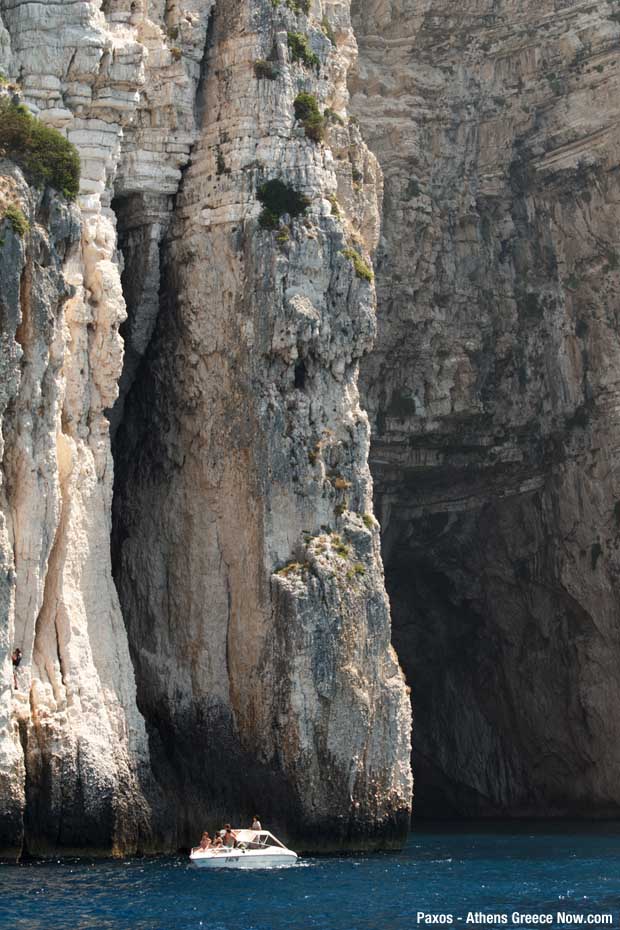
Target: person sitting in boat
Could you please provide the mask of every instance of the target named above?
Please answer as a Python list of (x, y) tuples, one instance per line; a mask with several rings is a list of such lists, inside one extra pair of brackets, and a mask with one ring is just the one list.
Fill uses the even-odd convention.
[(212, 848), (219, 851), (223, 846), (223, 841), (221, 835), (218, 833), (215, 837), (212, 844)]
[(198, 847), (192, 849), (192, 852), (205, 851), (211, 847), (211, 839), (209, 834), (206, 830), (202, 834), (200, 843)]
[(255, 831), (261, 831), (262, 827), (259, 818), (257, 814), (254, 814), (251, 829)]

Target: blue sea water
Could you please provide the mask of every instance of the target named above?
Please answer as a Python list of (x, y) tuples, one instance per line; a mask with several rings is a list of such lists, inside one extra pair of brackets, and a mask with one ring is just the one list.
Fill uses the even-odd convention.
[[(514, 923), (511, 915), (553, 915), (548, 927), (577, 926), (581, 923), (557, 923), (558, 911), (582, 917), (583, 925), (620, 927), (620, 833), (612, 827), (599, 826), (588, 831), (567, 826), (550, 829), (539, 826), (525, 830), (509, 827), (463, 832), (416, 830), (401, 853), (329, 858), (306, 858), (292, 868), (258, 872), (206, 872), (193, 869), (184, 857), (106, 862), (35, 863), (0, 866), (0, 927), (16, 930), (406, 930), (426, 926), (534, 926), (530, 923)], [(506, 923), (467, 923), (468, 913), (506, 915)], [(453, 923), (432, 924), (419, 920), (419, 913), (450, 916)], [(600, 923), (609, 914), (613, 922)]]

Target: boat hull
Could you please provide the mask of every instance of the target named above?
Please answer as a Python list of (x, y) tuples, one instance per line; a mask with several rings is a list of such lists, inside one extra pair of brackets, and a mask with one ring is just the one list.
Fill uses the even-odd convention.
[(298, 856), (293, 851), (274, 851), (234, 850), (229, 853), (205, 853), (191, 855), (190, 860), (195, 867), (213, 869), (253, 869), (274, 868), (295, 865)]

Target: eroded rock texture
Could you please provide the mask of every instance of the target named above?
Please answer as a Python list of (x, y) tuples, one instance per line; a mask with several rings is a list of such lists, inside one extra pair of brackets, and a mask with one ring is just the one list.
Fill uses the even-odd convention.
[[(139, 783), (140, 769), (147, 761), (146, 733), (135, 704), (135, 689), (125, 633), (109, 568), (110, 451), (102, 438), (107, 433), (102, 400), (97, 404), (97, 387), (105, 387), (105, 367), (121, 357), (105, 321), (84, 295), (79, 211), (51, 193), (30, 189), (19, 172), (7, 161), (0, 163), (0, 216), (8, 205), (21, 210), (31, 227), (22, 235), (6, 217), (2, 222), (0, 257), (0, 319), (2, 339), (1, 596), (2, 687), (0, 708), (0, 853), (8, 855), (46, 853), (53, 850), (105, 852), (135, 848), (148, 816)], [(14, 680), (9, 657), (16, 644), (23, 650), (23, 660)]]
[[(355, 128), (346, 126), (346, 70), (355, 50), (346, 3), (311, 4), (311, 16), (268, 1), (216, 3), (198, 100), (200, 133), (162, 250), (161, 304), (153, 335), (126, 401), (116, 440), (115, 552), (117, 581), (137, 674), (139, 703), (149, 726), (154, 770), (170, 801), (171, 842), (188, 843), (199, 822), (245, 818), (253, 808), (305, 848), (368, 847), (399, 842), (407, 828), (411, 789), (409, 765), (410, 713), (404, 682), (393, 650), (367, 460), (368, 422), (358, 403), (357, 368), (374, 335), (374, 287), (358, 275), (346, 250), (356, 244), (361, 253), (376, 242), (378, 169)], [(278, 178), (309, 198), (307, 214), (283, 220), (278, 231), (260, 227), (257, 187)], [(294, 117), (293, 100), (301, 90), (315, 93), (321, 106), (334, 110), (325, 147), (309, 139)], [(286, 32), (303, 32), (309, 39), (307, 63), (293, 61)], [(138, 254), (129, 237), (125, 277), (134, 281), (129, 258)], [(269, 76), (257, 74), (255, 61), (270, 59)], [(142, 308), (149, 276), (132, 298)], [(319, 25), (327, 16), (332, 38)]]
[[(110, 210), (111, 186), (119, 163), (123, 129), (139, 109), (146, 51), (137, 34), (146, 11), (100, 10), (97, 3), (32, 4), (1, 2), (0, 70), (16, 83), (13, 89), (43, 121), (65, 132), (81, 153), (82, 175), (79, 203), (70, 209), (49, 192), (34, 192), (6, 165), (4, 206), (20, 203), (32, 227), (22, 241), (8, 229), (0, 256), (8, 286), (3, 291), (3, 347), (12, 374), (3, 423), (2, 504), (4, 527), (2, 556), (6, 569), (2, 624), (3, 659), (2, 770), (10, 814), (0, 844), (8, 854), (65, 852), (122, 853), (150, 846), (151, 812), (143, 790), (150, 779), (146, 729), (136, 706), (135, 685), (124, 626), (110, 569), (112, 463), (105, 410), (114, 404), (123, 357), (119, 326), (125, 316), (116, 251), (115, 217)], [(13, 688), (9, 657), (14, 645), (23, 650), (17, 690)]]
[(620, 27), (616, 3), (555, 0), (454, 3), (450, 0), (356, 0), (353, 14), (362, 56), (353, 83), (353, 107), (385, 174), (385, 222), (378, 258), (379, 345), (364, 367), (364, 390), (375, 431), (371, 456), (394, 619), (394, 642), (413, 686), (416, 720), (415, 763), (418, 813), (617, 815), (620, 801), (619, 583), (620, 473), (618, 466), (620, 341), (618, 331), (620, 151), (618, 77)]
[[(22, 239), (4, 219), (0, 252), (3, 368), (1, 588), (0, 807), (0, 850), (8, 855), (62, 852), (123, 853), (152, 847), (154, 798), (145, 726), (136, 704), (134, 675), (110, 564), (112, 466), (106, 410), (116, 402), (123, 355), (119, 327), (126, 315), (117, 258), (115, 220), (110, 204), (115, 177), (119, 192), (143, 193), (151, 184), (161, 196), (175, 191), (192, 142), (184, 112), (191, 111), (200, 68), (195, 46), (204, 47), (209, 9), (201, 4), (202, 18), (188, 7), (184, 14), (129, 4), (66, 3), (38, 4), (1, 2), (0, 71), (18, 83), (9, 87), (45, 122), (65, 132), (81, 153), (82, 175), (79, 203), (72, 208), (54, 195), (30, 189), (9, 163), (3, 164), (1, 218), (7, 205), (20, 205), (31, 226)], [(10, 655), (15, 645), (24, 652), (16, 689), (13, 685)], [(143, 127), (146, 99), (157, 134)], [(168, 34), (177, 20), (178, 53), (173, 53)], [(124, 183), (118, 169), (122, 158), (132, 178)]]
[[(20, 206), (31, 225), (23, 236), (2, 218), (0, 256), (2, 358), (0, 480), (0, 855), (169, 849), (194, 841), (197, 825), (251, 816), (253, 807), (306, 845), (363, 847), (400, 842), (407, 827), (411, 793), (409, 701), (390, 639), (390, 625), (368, 467), (368, 422), (357, 401), (358, 363), (375, 336), (374, 289), (364, 269), (378, 236), (380, 173), (355, 127), (346, 127), (346, 70), (356, 51), (346, 2), (273, 4), (268, 0), (239, 0), (214, 7), (212, 0), (30, 3), (0, 0), (0, 71), (12, 81), (8, 90), (77, 146), (83, 163), (80, 196), (73, 206), (50, 191), (35, 190), (9, 162), (0, 164), (0, 218), (8, 205)], [(312, 201), (306, 215), (276, 232), (260, 229), (257, 186), (274, 177), (289, 181)], [(309, 140), (293, 116), (293, 98), (304, 89), (332, 108), (326, 146)], [(111, 576), (109, 550), (113, 469), (109, 433), (116, 435), (119, 466), (115, 550), (124, 617)], [(15, 688), (9, 659), (14, 645), (25, 653)], [(300, 32), (296, 47), (306, 65), (292, 62), (286, 32)], [(258, 58), (270, 59), (268, 78), (254, 69)], [(198, 137), (176, 206), (174, 198)]]
[[(69, 207), (50, 192), (32, 190), (8, 163), (3, 165), (3, 214), (6, 206), (19, 205), (31, 226), (22, 239), (4, 220), (2, 311), (3, 362), (7, 367), (5, 407), (3, 412), (2, 501), (3, 536), (1, 769), (3, 822), (0, 846), (7, 855), (89, 851), (95, 854), (132, 851), (148, 843), (150, 811), (140, 783), (148, 779), (148, 750), (145, 726), (136, 706), (134, 677), (116, 591), (111, 577), (109, 548), (112, 466), (105, 409), (114, 403), (122, 361), (122, 344), (117, 331), (125, 312), (115, 254), (115, 225), (104, 194), (118, 158), (120, 131), (128, 100), (136, 97), (139, 75), (137, 47), (126, 41), (115, 43), (96, 4), (2, 4), (1, 71), (18, 82), (13, 88), (45, 122), (64, 130), (81, 149), (83, 172), (79, 207)], [(23, 651), (15, 689), (9, 657), (15, 645)]]

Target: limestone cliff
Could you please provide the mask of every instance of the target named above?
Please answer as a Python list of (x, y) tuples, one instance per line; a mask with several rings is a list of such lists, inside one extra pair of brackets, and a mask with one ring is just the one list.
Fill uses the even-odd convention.
[[(411, 790), (409, 762), (410, 711), (404, 682), (393, 649), (367, 460), (369, 426), (357, 400), (357, 367), (374, 336), (374, 292), (366, 253), (377, 241), (380, 172), (346, 115), (346, 72), (356, 52), (346, 2), (273, 4), (268, 0), (238, 0), (214, 9), (211, 0), (39, 4), (0, 0), (0, 70), (39, 119), (63, 132), (81, 153), (82, 181), (76, 205), (29, 183), (6, 160), (1, 167), (0, 323), (3, 345), (0, 540), (0, 773), (2, 854), (169, 849), (193, 840), (198, 817), (247, 816), (255, 806), (307, 846), (330, 845), (357, 847), (398, 843), (407, 827)], [(260, 187), (270, 181), (286, 182), (298, 201), (299, 216), (258, 222)], [(118, 474), (114, 546), (122, 613), (110, 571), (112, 464), (108, 422), (116, 434)], [(14, 689), (9, 655), (17, 644), (25, 653)], [(14, 229), (5, 208), (20, 208), (30, 227)]]
[[(115, 552), (117, 581), (137, 673), (139, 702), (150, 729), (154, 769), (173, 801), (171, 822), (179, 842), (189, 837), (198, 818), (241, 817), (254, 806), (298, 842), (316, 848), (375, 846), (398, 842), (407, 827), (411, 785), (407, 760), (411, 716), (402, 676), (392, 647), (367, 457), (369, 424), (358, 403), (357, 368), (374, 335), (374, 290), (364, 263), (364, 243), (375, 245), (377, 166), (346, 117), (346, 68), (355, 51), (346, 3), (314, 4), (307, 16), (298, 4), (236, 2), (215, 9), (200, 93), (200, 137), (185, 175), (162, 253), (161, 307), (154, 334), (127, 400), (116, 442)], [(316, 121), (326, 135), (324, 145), (294, 118), (301, 93), (334, 115)], [(136, 290), (136, 307), (144, 304), (143, 291)]]
[[(113, 395), (122, 353), (108, 316), (113, 305), (88, 298), (84, 282), (101, 287), (107, 270), (88, 256), (106, 245), (96, 229), (86, 230), (81, 244), (79, 211), (48, 191), (29, 188), (19, 170), (6, 161), (0, 163), (0, 318), (2, 334), (0, 552), (2, 567), (0, 590), (2, 672), (0, 710), (0, 852), (41, 854), (59, 847), (67, 851), (133, 849), (148, 816), (139, 785), (140, 769), (147, 761), (146, 732), (135, 705), (135, 689), (126, 638), (109, 567), (111, 461), (103, 409)], [(16, 644), (24, 653), (14, 684), (10, 656)]]
[[(617, 454), (619, 230), (618, 9), (608, 0), (354, 0), (352, 13), (362, 52), (358, 66), (348, 0), (112, 0), (37, 4), (0, 0), (0, 92), (13, 94), (78, 147), (83, 168), (77, 203), (36, 185), (6, 158), (0, 164), (0, 799), (0, 854), (171, 849), (191, 842), (198, 822), (260, 814), (306, 849), (397, 844), (406, 830), (411, 793), (409, 701), (394, 651), (368, 467), (369, 425), (358, 396), (358, 368), (375, 435), (371, 455), (394, 617), (393, 639), (414, 688), (419, 813), (617, 815), (620, 532)], [(379, 337), (375, 352), (375, 289), (369, 262), (376, 245)], [(17, 644), (25, 652), (15, 688), (9, 655)], [(349, 119), (347, 79), (357, 119)]]
[(379, 341), (363, 372), (364, 392), (376, 432), (371, 456), (395, 626), (393, 639), (412, 685), (416, 715), (415, 764), (418, 813), (616, 815), (620, 805), (619, 630), (620, 558), (618, 422), (620, 224), (619, 25), (617, 3), (568, 0), (485, 0), (455, 4), (450, 0), (355, 0), (354, 17), (361, 59), (352, 83), (354, 110), (385, 174), (385, 227), (377, 258)]
[[(79, 148), (82, 166), (79, 206), (70, 209), (50, 193), (28, 188), (8, 170), (6, 205), (18, 198), (31, 227), (20, 243), (10, 229), (0, 256), (10, 288), (3, 295), (3, 337), (12, 376), (3, 425), (4, 453), (2, 462), (3, 560), (6, 568), (2, 623), (3, 712), (2, 763), (4, 785), (11, 799), (0, 843), (6, 853), (124, 852), (149, 847), (151, 812), (142, 790), (150, 780), (146, 729), (136, 706), (135, 685), (124, 626), (110, 569), (112, 463), (105, 410), (114, 404), (122, 362), (122, 343), (118, 331), (125, 314), (116, 250), (115, 218), (110, 209), (111, 187), (120, 156), (123, 125), (134, 115), (144, 77), (144, 50), (123, 16), (111, 11), (107, 20), (96, 3), (44, 5), (1, 3), (1, 71), (17, 82), (12, 88), (46, 124), (63, 131)], [(17, 644), (24, 653), (14, 689), (9, 654)]]

